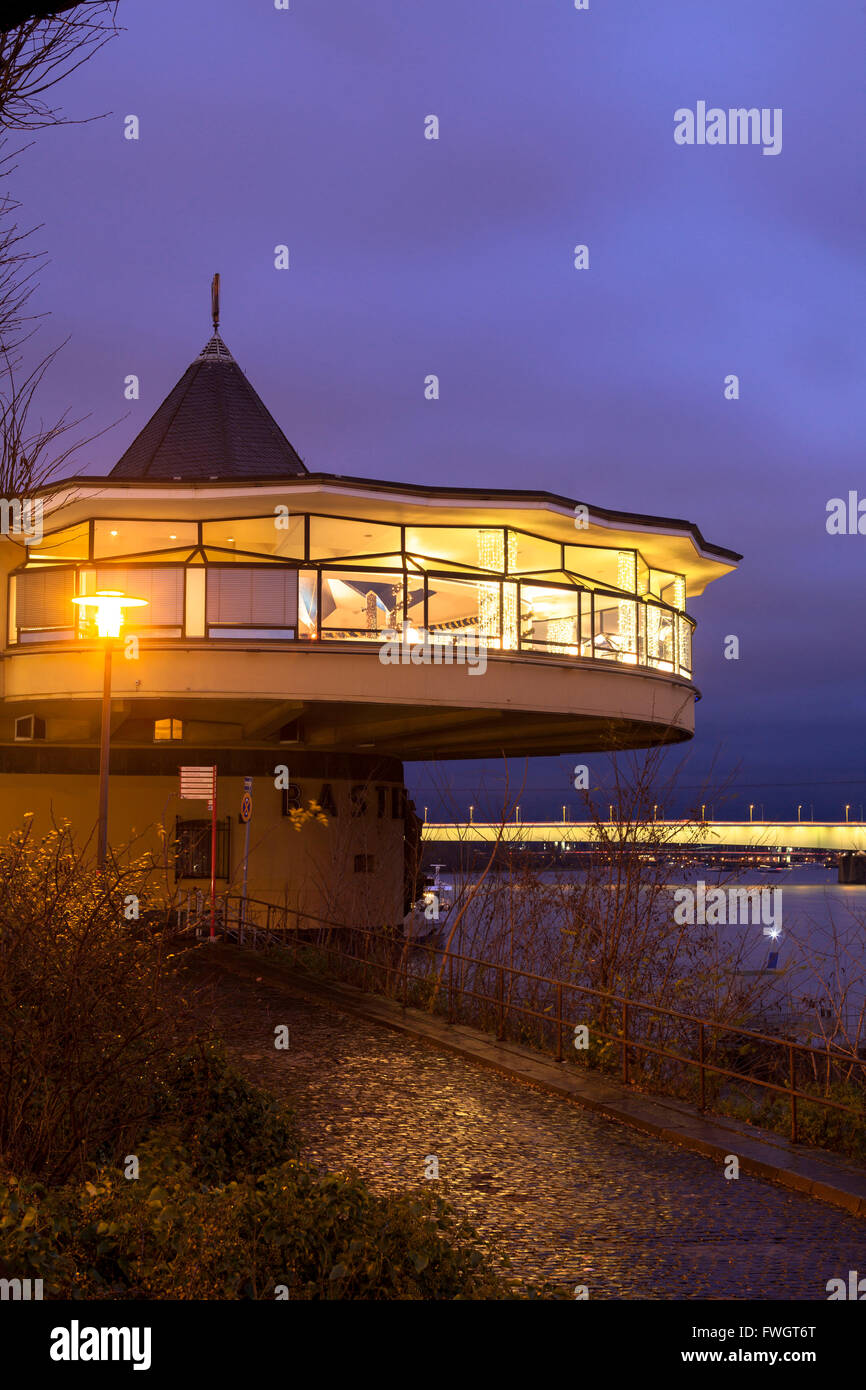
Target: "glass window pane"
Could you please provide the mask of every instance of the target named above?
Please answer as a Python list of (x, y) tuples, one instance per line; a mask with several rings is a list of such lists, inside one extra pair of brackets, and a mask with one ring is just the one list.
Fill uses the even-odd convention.
[(337, 518), (312, 516), (310, 520), (310, 559), (334, 559), (340, 557), (387, 554), (401, 551), (401, 538), (399, 526)]
[[(576, 578), (588, 581), (591, 585), (606, 588), (617, 588), (621, 586), (621, 563), (619, 559), (621, 552), (613, 548), (608, 548), (572, 545), (565, 545), (565, 566)], [(633, 557), (635, 552), (625, 552)]]
[(322, 606), (321, 619), (322, 637), (332, 640), (359, 640), (374, 638), (387, 630), (401, 630), (404, 619), (403, 604), (403, 576), (381, 572), (323, 571), (322, 576)]
[(492, 529), (480, 530), (474, 527), (410, 527), (406, 527), (406, 551), (417, 556), (437, 559), (471, 569), (490, 568), (501, 574), (504, 567), (504, 531), (497, 529), (497, 540), (493, 539), (494, 533)]
[(74, 627), (75, 606), (72, 602), (75, 591), (75, 573), (73, 569), (57, 570), (53, 568), (29, 570), (14, 576), (16, 622), (19, 629), (37, 630)]
[(88, 560), (89, 526), (86, 522), (76, 526), (44, 535), (41, 542), (28, 547), (28, 559)]
[[(263, 517), (220, 520), (202, 524), (203, 544), (225, 551), (260, 553), (266, 557), (297, 559), (304, 559), (304, 515), (277, 513)], [(228, 558), (221, 554), (220, 559)]]
[(316, 571), (300, 571), (299, 582), (298, 623), (298, 637), (303, 640), (316, 640), (318, 635), (317, 628), (317, 584), (318, 576)]
[(674, 671), (674, 614), (658, 605), (650, 603), (647, 606), (647, 664), (661, 670)]
[(576, 655), (578, 647), (578, 593), (574, 588), (566, 589), (551, 588), (525, 583), (520, 585), (521, 605), (521, 643), (538, 649), (567, 654)]
[(244, 567), (232, 565), (224, 567), (212, 566), (207, 569), (207, 625), (223, 626), (274, 628), (294, 628), (297, 620), (297, 570), (281, 567)]
[(456, 579), (435, 575), (428, 578), (428, 628), (431, 634), (475, 633), (486, 638), (491, 645), (499, 640), (500, 581), (487, 582)]
[(94, 555), (96, 559), (170, 549), (176, 547), (192, 547), (198, 543), (197, 523), (179, 522), (169, 520), (145, 521), (134, 519), (117, 519), (94, 522)]
[[(132, 633), (154, 628), (172, 628), (180, 630), (183, 622), (184, 584), (184, 567), (167, 565), (158, 567), (134, 566), (129, 567), (107, 566), (97, 567), (81, 571), (81, 594), (91, 594), (99, 590), (118, 590), (127, 595), (146, 599), (146, 607), (127, 610), (124, 616), (123, 631)], [(79, 627), (83, 636), (95, 631), (95, 614), (92, 608), (83, 606), (80, 610)]]
[(633, 600), (624, 600), (608, 594), (596, 593), (594, 597), (595, 605), (595, 629), (593, 641), (594, 656), (636, 665), (638, 656), (638, 638), (637, 603)]
[(559, 543), (536, 537), (526, 533), (509, 530), (509, 573), (520, 573), (559, 570), (562, 563), (562, 548)]

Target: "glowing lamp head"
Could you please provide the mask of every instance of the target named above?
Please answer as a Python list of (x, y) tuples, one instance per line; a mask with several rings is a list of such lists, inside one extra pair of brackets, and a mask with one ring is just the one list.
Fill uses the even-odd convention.
[(91, 607), (95, 609), (95, 619), (99, 636), (109, 638), (118, 637), (124, 620), (123, 608), (146, 606), (148, 601), (141, 598), (127, 596), (121, 591), (106, 591), (73, 598), (73, 602), (83, 607)]

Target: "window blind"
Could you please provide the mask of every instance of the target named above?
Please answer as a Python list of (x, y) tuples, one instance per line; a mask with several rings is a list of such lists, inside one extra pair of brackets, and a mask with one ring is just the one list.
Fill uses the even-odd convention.
[(244, 567), (233, 564), (225, 567), (209, 567), (207, 573), (207, 623), (218, 625), (262, 626), (275, 628), (294, 627), (297, 621), (297, 596), (298, 582), (297, 571), (281, 567), (257, 566)]
[[(148, 607), (126, 610), (124, 626), (132, 631), (146, 627), (181, 627), (183, 622), (184, 590), (184, 569), (179, 566), (143, 567), (97, 567), (94, 589), (118, 589), (129, 595), (146, 599)], [(88, 585), (88, 592), (94, 591)]]
[(16, 575), (16, 621), (19, 628), (28, 629), (70, 627), (74, 620), (75, 608), (71, 601), (75, 592), (74, 584), (75, 576), (72, 570), (35, 570)]

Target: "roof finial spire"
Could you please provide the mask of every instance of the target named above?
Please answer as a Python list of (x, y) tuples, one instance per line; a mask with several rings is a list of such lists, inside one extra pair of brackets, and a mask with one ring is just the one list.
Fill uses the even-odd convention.
[(220, 313), (219, 302), (220, 278), (219, 273), (214, 273), (211, 288), (212, 310), (212, 317), (214, 333), (218, 335), (219, 325), (219, 317)]

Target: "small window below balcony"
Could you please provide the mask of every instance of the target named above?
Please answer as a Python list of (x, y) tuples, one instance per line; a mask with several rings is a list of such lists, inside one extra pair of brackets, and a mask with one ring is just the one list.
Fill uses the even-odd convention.
[(154, 741), (181, 741), (183, 737), (183, 721), (176, 718), (170, 717), (154, 721)]

